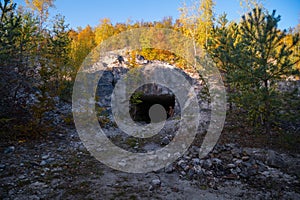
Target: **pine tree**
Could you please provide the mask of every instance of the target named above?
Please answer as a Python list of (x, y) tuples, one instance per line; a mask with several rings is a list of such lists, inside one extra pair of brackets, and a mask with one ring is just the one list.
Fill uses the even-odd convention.
[(220, 71), (223, 76), (224, 82), (227, 88), (228, 97), (229, 97), (228, 101), (230, 106), (230, 110), (232, 110), (232, 96), (235, 92), (231, 86), (231, 82), (230, 78), (232, 71), (233, 66), (232, 59), (234, 56), (238, 56), (238, 52), (236, 52), (236, 43), (238, 31), (238, 25), (234, 22), (229, 23), (226, 17), (226, 13), (219, 16), (217, 21), (217, 25), (212, 29), (211, 33), (211, 37), (208, 41), (206, 48), (207, 51), (215, 62)]
[(233, 99), (237, 106), (247, 111), (249, 117), (256, 125), (260, 123), (263, 125), (264, 129), (268, 135), (271, 131), (271, 126), (274, 125), (274, 121), (277, 117), (282, 104), (282, 99), (278, 93), (276, 83), (280, 80), (284, 80), (290, 75), (294, 73), (293, 66), (298, 61), (292, 60), (292, 48), (299, 42), (299, 35), (294, 35), (290, 45), (284, 44), (282, 39), (286, 36), (286, 31), (279, 30), (277, 26), (281, 16), (276, 16), (274, 11), (270, 14), (257, 7), (251, 12), (243, 17), (238, 29), (237, 35), (233, 41), (227, 39), (223, 42), (219, 44), (219, 51), (216, 52), (222, 62), (229, 64), (227, 79), (231, 86), (235, 88), (235, 93)]
[(0, 16), (0, 64), (3, 66), (11, 65), (16, 64), (17, 57), (16, 56), (17, 54), (16, 49), (17, 51), (16, 41), (19, 35), (20, 35), (19, 31), (21, 24), (21, 18), (15, 13), (16, 5), (10, 0), (4, 0), (4, 2), (0, 2), (0, 7), (1, 11)]
[[(52, 70), (53, 76), (52, 80), (54, 81), (52, 89), (54, 90), (53, 92), (59, 95), (64, 95), (65, 97), (68, 96), (64, 94), (66, 91), (71, 89), (66, 87), (70, 86), (68, 79), (70, 80), (73, 68), (70, 65), (70, 60), (69, 56), (70, 52), (70, 45), (71, 41), (69, 37), (69, 30), (68, 25), (65, 24), (65, 18), (60, 15), (55, 16), (55, 21), (53, 25), (52, 32), (53, 35), (50, 37), (49, 42), (50, 47), (49, 50), (51, 60), (53, 65)], [(67, 93), (70, 95), (70, 92)]]

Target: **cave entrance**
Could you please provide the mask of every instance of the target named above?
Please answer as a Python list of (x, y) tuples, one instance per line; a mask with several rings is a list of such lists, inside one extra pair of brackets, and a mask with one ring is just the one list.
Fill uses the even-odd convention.
[(161, 104), (159, 105), (163, 106), (167, 113), (167, 118), (171, 117), (169, 116), (170, 106), (171, 106), (173, 110), (175, 106), (175, 96), (173, 95), (141, 95), (139, 99), (141, 100), (141, 103), (133, 104), (130, 105), (130, 113), (131, 117), (134, 121), (150, 123), (151, 121), (149, 115), (149, 110), (152, 106), (156, 104)]

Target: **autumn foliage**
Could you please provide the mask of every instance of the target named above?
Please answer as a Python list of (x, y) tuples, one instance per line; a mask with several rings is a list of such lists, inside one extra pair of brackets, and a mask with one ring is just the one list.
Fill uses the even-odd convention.
[[(95, 47), (111, 37), (135, 28), (142, 28), (171, 29), (193, 39), (195, 46), (201, 46), (211, 56), (222, 73), (229, 95), (230, 108), (241, 109), (255, 125), (260, 124), (266, 127), (266, 132), (270, 133), (273, 127), (279, 127), (278, 122), (280, 118), (277, 113), (288, 113), (281, 110), (289, 101), (282, 94), (276, 92), (276, 81), (282, 81), (288, 78), (299, 79), (299, 28), (290, 31), (280, 30), (277, 25), (280, 19), (275, 13), (270, 13), (260, 6), (246, 14), (239, 23), (229, 22), (225, 15), (214, 17), (214, 0), (194, 1), (192, 5), (183, 4), (180, 10), (180, 18), (175, 20), (170, 17), (166, 17), (160, 21), (151, 22), (119, 23), (114, 24), (107, 18), (101, 19), (96, 27), (89, 26), (72, 29), (66, 24), (63, 16), (56, 16), (54, 20), (50, 20), (49, 9), (54, 7), (54, 0), (26, 0), (27, 8), (20, 9), (10, 0), (0, 0), (0, 55), (1, 110), (0, 123), (3, 129), (10, 129), (11, 124), (16, 125), (16, 128), (22, 129), (24, 122), (30, 124), (31, 130), (38, 130), (31, 127), (41, 127), (44, 122), (40, 120), (46, 112), (52, 109), (53, 103), (53, 98), (57, 97), (70, 102), (72, 87), (77, 71), (86, 57)], [(128, 58), (131, 62), (131, 66), (135, 66), (136, 55), (141, 55), (148, 60), (159, 60), (167, 62), (181, 68), (186, 68), (193, 65), (174, 53), (166, 50), (169, 42), (176, 44), (182, 49), (180, 41), (177, 37), (172, 41), (166, 41), (160, 32), (151, 33), (151, 30), (137, 39), (141, 44), (141, 48), (128, 53)], [(31, 95), (36, 96), (35, 102), (27, 102)], [(154, 49), (150, 46), (154, 41), (159, 48)], [(275, 96), (284, 101), (274, 101)], [(271, 112), (273, 108), (278, 109), (276, 113)], [(195, 47), (195, 53), (199, 53)]]

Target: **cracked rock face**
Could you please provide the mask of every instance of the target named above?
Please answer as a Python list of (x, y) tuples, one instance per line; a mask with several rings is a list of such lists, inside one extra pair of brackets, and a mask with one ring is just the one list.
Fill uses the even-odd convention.
[[(116, 85), (119, 80), (131, 72), (127, 65), (126, 58), (123, 58), (124, 62), (118, 62), (118, 58), (124, 56), (116, 54), (106, 56), (103, 60), (103, 65), (105, 70), (96, 68), (92, 70), (89, 76), (92, 76), (88, 79), (93, 80), (93, 74), (100, 70), (103, 73), (99, 81), (96, 93), (97, 97), (97, 101), (96, 103), (98, 107), (103, 108), (107, 111), (107, 114), (111, 115), (111, 96)], [(145, 105), (142, 105), (136, 109), (142, 110), (141, 107), (150, 107), (156, 103), (160, 101), (168, 112), (170, 105), (174, 110), (176, 115), (179, 116), (180, 114), (180, 106), (177, 101), (175, 95), (167, 87), (157, 84), (148, 84), (141, 87), (142, 88), (137, 88), (136, 92), (142, 92), (143, 94), (141, 98)], [(152, 65), (164, 66), (168, 68), (173, 69), (177, 71), (185, 77), (194, 87), (195, 92), (200, 95), (201, 90), (202, 92), (203, 84), (199, 80), (199, 76), (197, 73), (193, 73), (189, 71), (183, 71), (172, 66), (166, 63), (158, 61), (151, 61)], [(198, 98), (202, 107), (204, 106), (208, 108), (205, 101)], [(144, 66), (151, 62), (144, 62), (139, 65)], [(140, 76), (147, 76), (149, 72), (147, 70), (144, 75)], [(175, 84), (179, 80), (172, 80)], [(133, 111), (131, 108), (131, 115)]]

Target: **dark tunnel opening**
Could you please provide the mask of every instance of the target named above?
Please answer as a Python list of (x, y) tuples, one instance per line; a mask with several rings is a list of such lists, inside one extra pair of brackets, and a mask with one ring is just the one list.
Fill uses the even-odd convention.
[(149, 110), (153, 105), (158, 104), (159, 104), (164, 107), (167, 113), (167, 118), (171, 117), (170, 116), (170, 106), (174, 111), (175, 101), (175, 96), (173, 95), (142, 95), (139, 99), (143, 102), (136, 104), (131, 104), (130, 107), (130, 113), (131, 117), (134, 121), (150, 123), (151, 121), (149, 115)]

